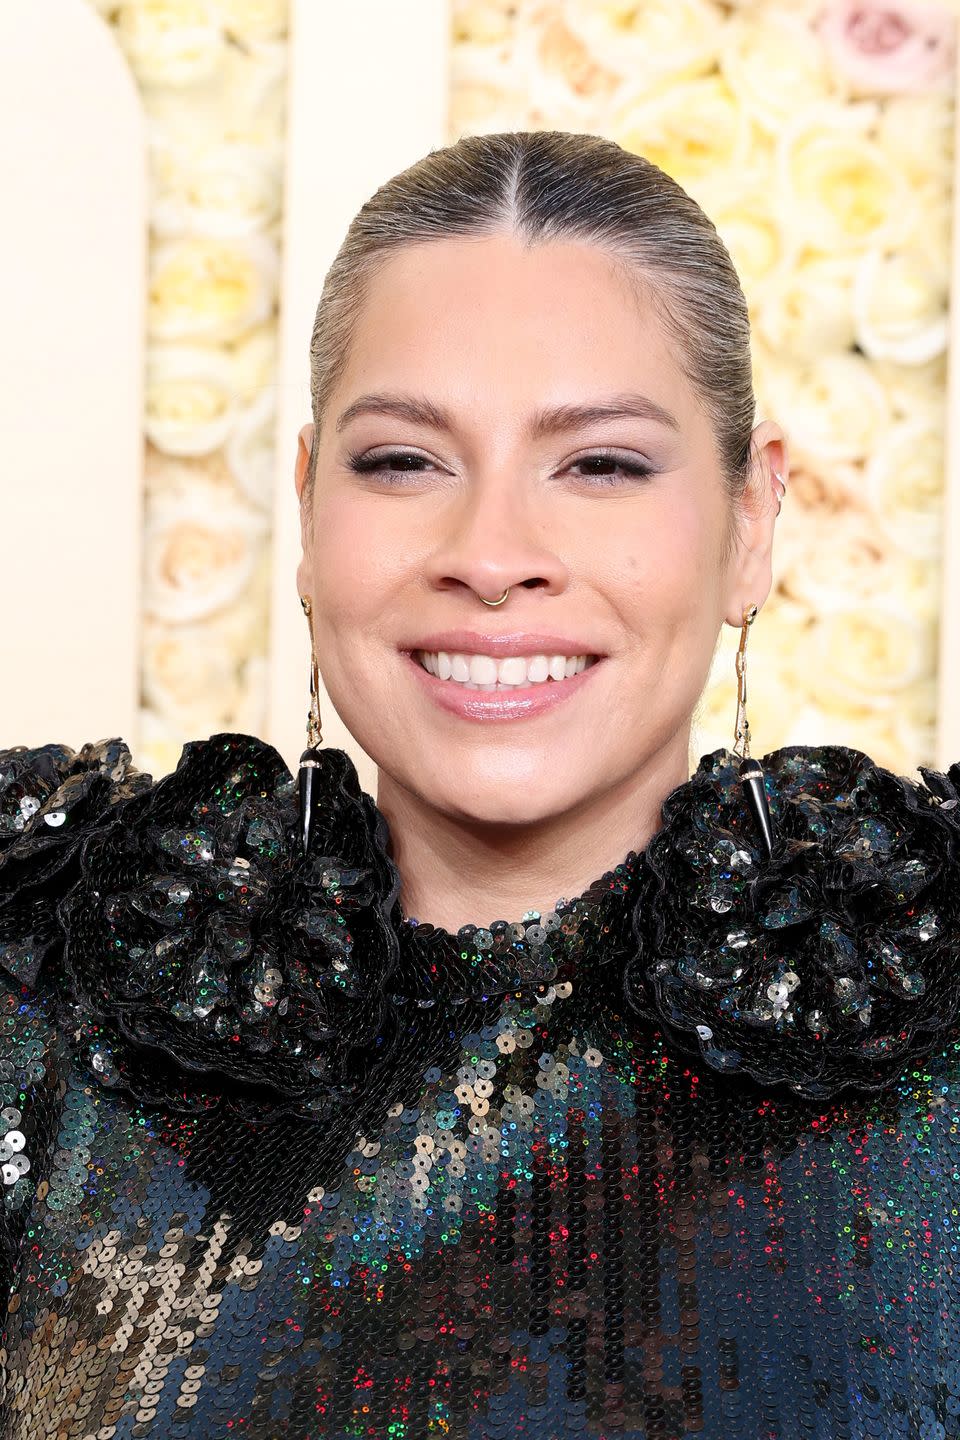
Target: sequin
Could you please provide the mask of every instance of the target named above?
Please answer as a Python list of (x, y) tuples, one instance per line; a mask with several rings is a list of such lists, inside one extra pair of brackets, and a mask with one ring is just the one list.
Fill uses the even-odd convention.
[[(789, 898), (790, 883), (755, 864), (725, 762), (696, 821), (677, 836), (671, 897), (637, 854), (552, 911), (446, 931), (401, 920), (389, 865), (370, 878), (385, 833), (363, 800), (320, 833), (319, 862), (299, 868), (288, 778), (248, 737), (216, 736), (188, 752), (185, 778), (128, 794), (129, 811), (93, 811), (43, 880), (0, 893), (0, 913), (30, 927), (39, 900), (78, 886), (62, 913), (71, 947), (29, 984), (7, 966), (0, 1002), (0, 1249), (9, 1296), (0, 1379), (0, 1432), (7, 1440), (166, 1437), (331, 1440), (634, 1437), (638, 1440), (953, 1440), (960, 1432), (960, 1296), (954, 1279), (960, 1158), (960, 1034), (943, 1024), (922, 1056), (890, 1022), (933, 1000), (900, 993), (912, 974), (937, 984), (942, 1007), (957, 988), (957, 847), (940, 805), (936, 847), (913, 834), (894, 794), (837, 748), (786, 752), (767, 772), (772, 811), (821, 845), (814, 915), (771, 928), (758, 919)], [(812, 1098), (790, 1090), (813, 1046), (843, 1048), (855, 1033), (871, 1067), (891, 1052), (883, 1086)], [(164, 874), (193, 890), (197, 911), (171, 916), (129, 903)], [(877, 864), (906, 865), (916, 842), (929, 874), (918, 897), (873, 884)], [(329, 948), (317, 915), (362, 893), (345, 926), (355, 941)], [(262, 866), (268, 888), (246, 910), (221, 872)], [(692, 1050), (672, 1016), (689, 1019), (688, 995), (715, 997), (723, 1025), (699, 1018)], [(277, 1014), (288, 994), (327, 996), (334, 957), (348, 966), (330, 1005)], [(727, 887), (735, 920), (692, 898), (702, 879)], [(311, 1074), (357, 1025), (365, 1037), (331, 1073)], [(878, 785), (889, 803), (874, 827), (857, 808)], [(99, 993), (80, 950), (100, 946)], [(387, 922), (396, 947), (367, 970)], [(170, 1007), (213, 1002), (207, 1017), (180, 1018)], [(184, 849), (155, 844), (159, 833), (193, 837)], [(872, 1018), (893, 994), (902, 1009)], [(732, 843), (714, 845), (721, 820)]]

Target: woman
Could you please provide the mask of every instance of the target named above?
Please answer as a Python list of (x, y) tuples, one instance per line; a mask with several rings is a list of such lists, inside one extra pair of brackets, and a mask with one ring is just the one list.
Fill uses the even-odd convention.
[[(573, 1437), (943, 1437), (960, 1433), (960, 1310), (957, 1306), (959, 767), (906, 780), (846, 746), (791, 746), (751, 762), (744, 671), (748, 629), (770, 590), (773, 531), (788, 470), (783, 432), (754, 418), (746, 305), (728, 254), (701, 209), (658, 168), (597, 136), (522, 132), (466, 138), (393, 178), (360, 210), (326, 279), (312, 345), (314, 423), (302, 432), (296, 472), (304, 545), (297, 580), (315, 648), (308, 746), (297, 778), (261, 739), (229, 733), (187, 744), (176, 771), (158, 782), (136, 771), (123, 741), (7, 750), (0, 766), (4, 1259), (8, 1286), (3, 1436)], [(741, 628), (735, 743), (686, 768), (691, 721), (723, 622)], [(376, 805), (343, 752), (319, 747), (317, 665), (335, 706), (380, 770)]]

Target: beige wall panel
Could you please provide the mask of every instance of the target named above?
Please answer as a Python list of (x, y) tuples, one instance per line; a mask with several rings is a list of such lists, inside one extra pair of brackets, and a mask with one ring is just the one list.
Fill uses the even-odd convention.
[(125, 61), (105, 24), (85, 0), (4, 0), (0, 10), (0, 187), (4, 217), (0, 237), (0, 534), (4, 561), (0, 567), (0, 663), (5, 684), (0, 714), (0, 745), (84, 742), (120, 733), (134, 749), (138, 672), (141, 521), (143, 323), (146, 281), (145, 165), (140, 99)]

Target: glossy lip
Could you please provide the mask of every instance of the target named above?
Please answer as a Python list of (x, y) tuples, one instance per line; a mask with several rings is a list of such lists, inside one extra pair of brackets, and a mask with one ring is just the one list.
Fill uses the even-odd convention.
[(531, 656), (539, 654), (573, 656), (583, 655), (602, 657), (603, 653), (592, 647), (591, 643), (553, 634), (516, 631), (484, 634), (463, 629), (435, 632), (401, 644), (399, 648), (408, 654), (417, 651), (480, 654), (498, 658), (513, 656)]
[[(562, 681), (548, 681), (496, 691), (482, 691), (468, 688), (460, 683), (441, 680), (427, 671), (409, 651), (403, 657), (424, 686), (428, 697), (446, 711), (465, 719), (484, 721), (516, 720), (538, 716), (575, 696), (603, 664), (602, 657), (577, 674)], [(571, 654), (589, 652), (571, 650)], [(522, 653), (544, 653), (537, 650)], [(553, 654), (564, 653), (558, 648)], [(486, 650), (473, 653), (491, 653)]]

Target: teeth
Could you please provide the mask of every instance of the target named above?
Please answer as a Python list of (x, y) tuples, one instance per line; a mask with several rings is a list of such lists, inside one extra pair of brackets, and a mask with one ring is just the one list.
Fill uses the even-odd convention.
[(513, 656), (498, 660), (491, 656), (445, 652), (422, 652), (416, 652), (416, 657), (426, 670), (442, 680), (449, 680), (485, 691), (541, 683), (551, 680), (557, 682), (575, 675), (595, 662), (596, 657), (587, 655), (571, 656), (555, 655)]

